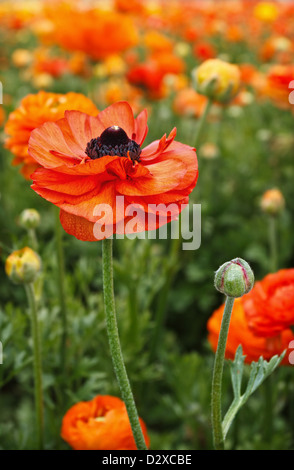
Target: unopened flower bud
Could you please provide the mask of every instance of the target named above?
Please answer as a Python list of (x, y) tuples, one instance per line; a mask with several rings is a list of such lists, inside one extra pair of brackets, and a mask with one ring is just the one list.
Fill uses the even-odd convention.
[(206, 142), (200, 147), (199, 154), (202, 157), (208, 160), (217, 159), (215, 158), (219, 157), (219, 149), (214, 143), (210, 142)]
[(241, 74), (238, 66), (219, 59), (209, 59), (205, 61), (198, 67), (192, 71), (192, 76), (195, 86), (196, 91), (212, 99), (212, 100), (225, 103), (229, 101), (236, 96), (240, 88)]
[(240, 258), (237, 258), (225, 263), (216, 271), (215, 276), (215, 286), (217, 290), (229, 297), (235, 297), (233, 298), (241, 297), (245, 294), (249, 292), (252, 288), (254, 284), (254, 274), (251, 268), (247, 262)]
[(16, 283), (31, 283), (35, 281), (41, 270), (41, 262), (40, 258), (37, 253), (30, 248), (26, 247), (10, 254), (6, 260), (5, 269), (6, 273), (11, 280)]
[(260, 204), (262, 211), (270, 215), (276, 215), (280, 213), (284, 208), (285, 206), (285, 202), (284, 198), (282, 194), (278, 189), (274, 188), (274, 189), (267, 190), (263, 195)]
[(40, 215), (38, 211), (34, 209), (24, 209), (20, 215), (19, 220), (19, 224), (24, 228), (28, 230), (33, 229), (34, 229), (39, 225), (40, 221)]

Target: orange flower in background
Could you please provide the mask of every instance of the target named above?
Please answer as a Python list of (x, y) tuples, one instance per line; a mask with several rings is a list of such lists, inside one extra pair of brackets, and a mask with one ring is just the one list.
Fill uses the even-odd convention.
[(5, 132), (8, 136), (5, 143), (6, 148), (10, 150), (15, 157), (12, 162), (13, 165), (22, 165), (21, 172), (27, 180), (32, 173), (39, 165), (28, 153), (28, 143), (31, 132), (37, 127), (47, 121), (55, 121), (63, 117), (65, 110), (72, 110), (73, 109), (82, 111), (94, 116), (98, 114), (98, 110), (91, 100), (81, 94), (71, 92), (66, 94), (59, 94), (41, 91), (36, 94), (31, 94), (22, 99), (19, 107), (10, 114), (5, 126)]
[(198, 93), (192, 88), (187, 87), (181, 90), (176, 94), (173, 104), (173, 109), (176, 114), (180, 115), (197, 117), (201, 116), (205, 108), (207, 103), (207, 99), (205, 96)]
[(101, 103), (101, 106), (106, 107), (119, 101), (128, 101), (132, 108), (135, 114), (137, 114), (144, 109), (143, 100), (144, 96), (143, 91), (138, 88), (131, 85), (127, 80), (122, 77), (110, 77), (108, 80), (103, 82), (95, 91), (95, 101)]
[(0, 126), (1, 128), (5, 120), (5, 114), (4, 110), (2, 106), (0, 106)]
[(261, 45), (260, 56), (263, 61), (269, 61), (273, 60), (277, 63), (282, 64), (290, 63), (293, 58), (294, 47), (292, 42), (289, 38), (281, 36), (273, 36), (268, 39)]
[(256, 283), (254, 287), (250, 293), (244, 297), (243, 302), (244, 309), (248, 326), (255, 335), (262, 337), (274, 337), (281, 334), (284, 330), (289, 329), (294, 326), (294, 268), (292, 269), (284, 269), (275, 273), (269, 274), (262, 280)]
[(150, 52), (155, 53), (172, 53), (174, 47), (174, 43), (170, 38), (156, 30), (151, 30), (146, 32), (143, 39), (143, 43), (144, 45)]
[[(99, 395), (89, 401), (78, 403), (68, 410), (63, 419), (61, 433), (62, 438), (75, 450), (137, 450), (126, 409), (124, 402), (116, 397)], [(142, 419), (139, 419), (141, 428), (148, 448), (150, 443), (146, 427)]]
[(137, 44), (138, 40), (137, 30), (131, 17), (114, 11), (101, 10), (94, 8), (85, 8), (85, 6), (76, 2), (64, 2), (54, 1), (47, 4), (45, 10), (46, 19), (50, 21), (52, 26), (52, 31), (46, 35), (46, 43), (48, 43), (50, 34), (52, 44), (57, 44), (63, 48), (70, 51), (81, 51), (85, 53), (94, 60), (101, 60), (112, 54), (118, 54)]
[[(291, 330), (287, 328), (282, 331), (279, 337), (267, 338), (259, 337), (254, 334), (249, 327), (247, 319), (244, 311), (242, 299), (248, 297), (255, 288), (254, 286), (253, 290), (242, 298), (235, 299), (229, 330), (225, 354), (226, 359), (234, 359), (237, 348), (241, 344), (243, 349), (243, 353), (246, 357), (245, 362), (250, 363), (258, 360), (261, 355), (266, 361), (276, 354), (280, 355), (284, 350), (288, 348), (290, 341), (294, 340), (294, 335)], [(216, 352), (218, 340), (224, 309), (224, 304), (213, 313), (207, 323), (208, 335), (208, 340), (214, 352)], [(286, 354), (282, 362), (284, 365), (288, 364), (288, 354)]]
[(114, 0), (114, 6), (116, 10), (123, 13), (136, 14), (140, 14), (144, 13), (145, 9), (144, 3), (143, 0)]
[(275, 65), (277, 64), (271, 66), (266, 74), (260, 74), (259, 78), (253, 83), (258, 93), (261, 97), (266, 98), (273, 102), (276, 106), (282, 109), (288, 109), (292, 106), (289, 100), (289, 95), (291, 91), (289, 88), (290, 83), (294, 80), (294, 65)]
[[(177, 218), (189, 199), (189, 195), (195, 186), (199, 174), (195, 149), (175, 141), (176, 129), (142, 149), (141, 146), (148, 132), (146, 110), (142, 111), (135, 120), (131, 106), (126, 102), (117, 102), (102, 111), (95, 117), (76, 111), (67, 111), (64, 118), (56, 122), (47, 122), (32, 132), (29, 143), (29, 154), (42, 168), (36, 170), (32, 177), (34, 183), (32, 187), (39, 195), (61, 208), (60, 219), (65, 231), (81, 240), (90, 241), (107, 238), (114, 233), (138, 233), (147, 230), (153, 230)], [(107, 205), (102, 217), (95, 211), (102, 205)], [(117, 205), (117, 196), (122, 196), (119, 207)], [(136, 213), (136, 223), (133, 227), (134, 213)], [(154, 206), (160, 204), (160, 209)]]

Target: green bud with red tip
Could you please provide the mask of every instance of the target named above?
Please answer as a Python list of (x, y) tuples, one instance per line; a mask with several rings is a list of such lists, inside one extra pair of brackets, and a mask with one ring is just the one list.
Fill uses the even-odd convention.
[(240, 258), (237, 258), (225, 263), (216, 271), (215, 276), (215, 288), (222, 293), (229, 297), (238, 298), (236, 297), (241, 297), (249, 292), (252, 288), (254, 284), (254, 274), (251, 268), (247, 262)]

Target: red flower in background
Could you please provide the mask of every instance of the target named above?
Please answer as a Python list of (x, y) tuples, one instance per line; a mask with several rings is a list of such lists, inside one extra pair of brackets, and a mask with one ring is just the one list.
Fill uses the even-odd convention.
[[(62, 438), (75, 450), (137, 450), (126, 409), (124, 402), (116, 397), (99, 395), (89, 401), (78, 403), (68, 410), (63, 419), (61, 433)], [(143, 421), (139, 419), (147, 447), (149, 447), (149, 440), (146, 427)]]
[(210, 43), (206, 42), (198, 42), (200, 43), (196, 43), (193, 47), (193, 52), (195, 56), (196, 57), (203, 61), (212, 58), (216, 57), (217, 54), (215, 48)]
[[(255, 288), (253, 288), (251, 292), (242, 298), (235, 299), (234, 305), (231, 318), (225, 354), (226, 359), (234, 359), (236, 351), (239, 345), (242, 344), (243, 353), (246, 357), (244, 362), (249, 363), (253, 361), (257, 361), (261, 355), (267, 361), (276, 354), (280, 355), (283, 351), (289, 347), (289, 343), (294, 340), (294, 335), (290, 329), (284, 329), (278, 337), (265, 338), (255, 335), (250, 328), (244, 310), (243, 303), (243, 299), (251, 295), (251, 293)], [(208, 340), (214, 352), (216, 352), (218, 340), (224, 309), (224, 304), (213, 313), (207, 323), (208, 335)], [(288, 364), (288, 354), (286, 354), (282, 362), (284, 365)]]
[(243, 298), (243, 304), (247, 322), (250, 329), (255, 335), (263, 337), (273, 337), (278, 335), (286, 329), (288, 329), (294, 325), (294, 269), (284, 269), (272, 274), (269, 274), (262, 280), (256, 283), (251, 292)]
[[(32, 132), (29, 143), (29, 154), (42, 168), (36, 170), (32, 177), (34, 183), (32, 187), (38, 194), (61, 209), (60, 219), (65, 231), (81, 240), (90, 241), (107, 238), (114, 233), (136, 233), (148, 230), (153, 230), (164, 224), (176, 219), (189, 200), (189, 195), (195, 186), (198, 175), (197, 157), (193, 148), (175, 141), (176, 129), (166, 136), (142, 149), (141, 146), (147, 134), (147, 112), (143, 110), (135, 120), (131, 107), (127, 102), (118, 102), (103, 110), (95, 117), (76, 111), (66, 111), (64, 118), (56, 122), (47, 122)], [(97, 217), (96, 208), (106, 204), (113, 212), (106, 211), (102, 218)], [(117, 207), (117, 196), (122, 196), (122, 206)], [(131, 223), (136, 212), (136, 227)], [(153, 205), (161, 204), (160, 209)]]

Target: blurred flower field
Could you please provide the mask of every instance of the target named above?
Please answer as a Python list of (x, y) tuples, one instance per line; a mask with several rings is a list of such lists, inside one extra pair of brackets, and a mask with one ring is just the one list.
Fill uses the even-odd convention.
[[(102, 1), (0, 1), (0, 80), (2, 85), (0, 111), (0, 280), (0, 450), (44, 449), (49, 450), (210, 450), (224, 446), (229, 450), (294, 450), (294, 218), (294, 1), (126, 0)], [(95, 204), (111, 203), (118, 194), (126, 197), (126, 204), (142, 208), (138, 231), (146, 237), (121, 237), (95, 236)], [(198, 248), (182, 250), (181, 239), (172, 237), (169, 223), (181, 217), (182, 205), (202, 207), (196, 228), (202, 239)], [(218, 395), (215, 382), (221, 322), (232, 305), (228, 335), (224, 344), (225, 364), (220, 368), (222, 387)], [(163, 226), (158, 215), (150, 223), (151, 204), (173, 204), (173, 212), (167, 216), (167, 239), (147, 235)], [(129, 227), (130, 217), (115, 208), (114, 234)], [(219, 417), (213, 413), (219, 398), (224, 418), (221, 436)], [(247, 381), (251, 386), (239, 397)], [(239, 344), (245, 357), (241, 359)]]

